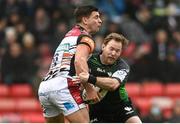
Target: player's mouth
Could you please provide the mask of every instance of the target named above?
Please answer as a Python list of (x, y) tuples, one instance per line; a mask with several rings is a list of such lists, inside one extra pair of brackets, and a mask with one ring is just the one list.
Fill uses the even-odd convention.
[(109, 57), (107, 58), (111, 61), (114, 61), (116, 59), (113, 57)]

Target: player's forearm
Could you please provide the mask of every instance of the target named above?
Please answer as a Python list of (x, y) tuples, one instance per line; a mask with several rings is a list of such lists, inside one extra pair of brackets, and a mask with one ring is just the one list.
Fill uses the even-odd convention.
[(113, 91), (117, 89), (120, 85), (119, 81), (116, 79), (112, 78), (100, 77), (95, 77), (97, 78), (96, 85), (101, 88), (104, 89), (111, 91)]
[(85, 45), (78, 45), (77, 47), (77, 51), (76, 51), (74, 64), (75, 66), (76, 74), (78, 75), (83, 72), (88, 72), (89, 70), (87, 62), (90, 52), (89, 54), (89, 47)]
[(77, 59), (76, 57), (75, 63), (74, 61), (76, 72), (76, 74), (79, 75), (79, 73), (86, 72), (88, 72), (89, 68), (88, 70), (87, 60), (86, 59), (82, 57), (78, 57)]
[(92, 75), (89, 75), (89, 73), (81, 73), (80, 72), (79, 77), (81, 81), (82, 82), (86, 82), (91, 83), (98, 86), (99, 87), (103, 89), (111, 91), (116, 90), (119, 86), (120, 84), (118, 80), (114, 78), (108, 77), (96, 77)]

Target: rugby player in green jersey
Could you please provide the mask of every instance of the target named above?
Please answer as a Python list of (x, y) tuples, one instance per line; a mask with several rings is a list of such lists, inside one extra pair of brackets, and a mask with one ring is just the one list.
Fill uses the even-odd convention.
[(127, 63), (120, 57), (123, 49), (127, 46), (129, 41), (123, 36), (119, 34), (115, 33), (111, 33), (105, 38), (103, 43), (102, 46), (102, 52), (98, 54), (95, 54), (90, 57), (88, 61), (88, 65), (90, 69), (90, 73), (80, 73), (79, 77), (82, 83), (90, 83), (102, 89), (104, 89), (108, 91), (106, 95), (102, 99), (100, 102), (94, 104), (90, 104), (89, 109), (90, 107), (90, 114), (91, 122), (100, 123), (142, 123), (140, 119), (134, 109), (131, 101), (126, 91), (125, 86), (129, 73), (130, 69)]

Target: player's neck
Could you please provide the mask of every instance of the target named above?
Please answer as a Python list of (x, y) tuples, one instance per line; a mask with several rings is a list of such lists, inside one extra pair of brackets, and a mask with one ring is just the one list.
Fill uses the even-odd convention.
[(88, 30), (87, 26), (84, 25), (80, 23), (78, 25), (83, 28), (86, 32), (91, 33), (90, 30)]

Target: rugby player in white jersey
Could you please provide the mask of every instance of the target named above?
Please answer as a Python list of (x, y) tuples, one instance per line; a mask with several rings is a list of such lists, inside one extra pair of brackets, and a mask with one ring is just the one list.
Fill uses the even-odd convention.
[[(95, 44), (91, 37), (91, 34), (96, 33), (99, 29), (102, 24), (102, 20), (100, 18), (100, 14), (98, 11), (98, 9), (92, 6), (80, 6), (75, 11), (75, 16), (77, 24), (66, 34), (64, 38), (60, 43), (55, 52), (52, 61), (49, 71), (41, 83), (38, 91), (39, 99), (43, 109), (43, 114), (46, 119), (46, 122), (59, 123), (57, 122), (64, 123), (64, 116), (69, 122), (76, 123), (82, 122), (87, 124), (89, 121), (89, 116), (88, 111), (84, 102), (81, 95), (80, 87), (80, 83), (76, 83), (76, 76), (83, 72), (89, 72), (87, 61), (88, 58), (95, 48)], [(92, 99), (98, 102), (99, 98), (97, 91), (93, 89), (91, 85), (87, 83), (82, 83), (87, 92), (88, 99)]]

